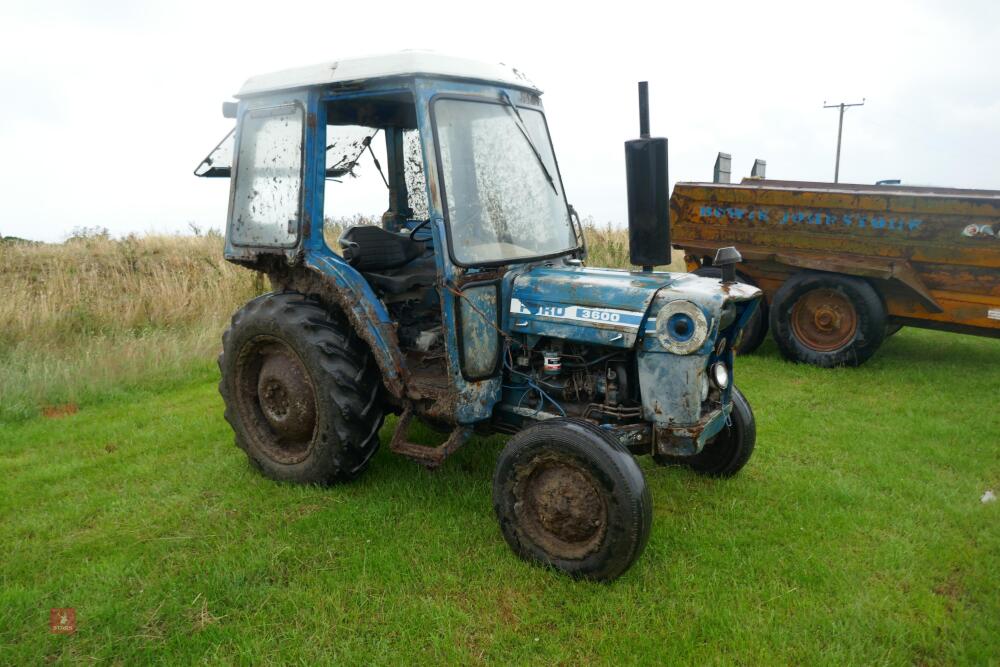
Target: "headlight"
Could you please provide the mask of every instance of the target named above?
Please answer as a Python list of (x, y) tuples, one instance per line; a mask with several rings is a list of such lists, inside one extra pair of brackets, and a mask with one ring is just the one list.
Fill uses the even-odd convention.
[(705, 341), (709, 332), (707, 320), (701, 309), (692, 302), (682, 299), (669, 302), (663, 306), (657, 314), (656, 323), (656, 334), (662, 345), (670, 352), (683, 355), (692, 354), (701, 348)]
[(720, 390), (724, 390), (729, 386), (730, 378), (729, 370), (725, 364), (721, 362), (716, 362), (711, 369), (711, 376), (713, 384)]

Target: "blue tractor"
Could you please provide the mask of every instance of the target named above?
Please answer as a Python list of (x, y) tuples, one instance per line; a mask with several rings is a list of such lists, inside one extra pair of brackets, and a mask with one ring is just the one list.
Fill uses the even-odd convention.
[[(755, 421), (749, 404), (733, 383), (733, 347), (761, 299), (758, 289), (735, 281), (736, 250), (725, 247), (715, 259), (722, 279), (652, 270), (670, 262), (666, 139), (649, 137), (646, 89), (640, 84), (640, 138), (626, 142), (631, 261), (641, 272), (588, 267), (582, 224), (565, 195), (538, 88), (516, 69), (427, 53), (409, 53), (341, 61), (252, 77), (222, 111), (237, 122), (233, 131), (195, 170), (198, 175), (231, 178), (225, 259), (267, 276), (273, 289), (238, 310), (223, 338), (220, 389), (237, 444), (264, 475), (277, 480), (321, 484), (351, 480), (364, 472), (377, 448), (385, 414), (399, 414), (389, 449), (433, 469), (477, 433), (513, 433), (496, 464), (492, 499), (503, 535), (515, 553), (578, 577), (610, 581), (624, 572), (641, 554), (651, 529), (651, 498), (635, 454), (650, 454), (658, 464), (680, 464), (710, 476), (730, 476), (746, 465), (755, 445)], [(382, 218), (338, 228), (335, 213), (362, 171), (375, 175)], [(408, 437), (413, 419), (446, 433), (440, 446), (417, 444)]]

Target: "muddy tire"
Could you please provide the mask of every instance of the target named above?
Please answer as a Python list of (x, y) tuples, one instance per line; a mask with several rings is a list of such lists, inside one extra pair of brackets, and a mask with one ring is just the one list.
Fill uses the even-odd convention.
[(703, 447), (702, 452), (690, 457), (670, 457), (670, 462), (684, 465), (703, 475), (714, 477), (731, 477), (738, 473), (748, 462), (755, 448), (756, 434), (755, 418), (749, 403), (737, 387), (733, 387), (732, 392), (733, 407), (728, 425)]
[(245, 451), (252, 463), (271, 479), (301, 483), (326, 484), (353, 479), (363, 472), (379, 445), (378, 432), (383, 420), (380, 372), (367, 346), (360, 340), (344, 316), (297, 292), (266, 294), (251, 301), (235, 314), (223, 338), (223, 351), (219, 358), (221, 377), (219, 389), (225, 403), (225, 417), (235, 432), (236, 444)]
[[(765, 340), (768, 332), (768, 305), (766, 300), (762, 299), (757, 311), (752, 315), (737, 342), (734, 346), (734, 350), (739, 354), (749, 354), (755, 351)], [(702, 267), (694, 271), (694, 274), (703, 277), (721, 279), (722, 269), (714, 267)], [(755, 283), (745, 276), (737, 273), (737, 281), (746, 284), (757, 287)]]
[(641, 554), (650, 535), (652, 502), (642, 471), (633, 457), (618, 441), (593, 424), (578, 419), (551, 419), (529, 427), (512, 438), (499, 457), (493, 483), (493, 502), (503, 536), (515, 553), (527, 560), (551, 566), (574, 577), (596, 580), (613, 580), (627, 570)]
[(878, 294), (870, 284), (861, 278), (836, 274), (806, 271), (792, 275), (780, 288), (772, 300), (770, 312), (770, 328), (781, 352), (787, 359), (823, 367), (858, 366), (870, 358), (882, 343), (886, 334), (886, 311)]

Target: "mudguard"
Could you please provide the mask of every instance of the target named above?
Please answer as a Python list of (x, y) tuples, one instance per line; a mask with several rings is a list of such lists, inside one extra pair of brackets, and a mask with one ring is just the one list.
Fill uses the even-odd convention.
[[(329, 287), (322, 292), (333, 297), (348, 317), (358, 334), (369, 346), (382, 373), (385, 386), (397, 398), (403, 398), (407, 373), (404, 359), (391, 318), (381, 301), (361, 274), (338, 256), (309, 253), (305, 262), (306, 267), (322, 276), (321, 280)], [(332, 282), (333, 289), (328, 289)]]

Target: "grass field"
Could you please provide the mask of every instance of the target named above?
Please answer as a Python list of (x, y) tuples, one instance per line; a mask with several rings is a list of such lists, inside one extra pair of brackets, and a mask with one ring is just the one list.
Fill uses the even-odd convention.
[[(242, 297), (222, 289), (216, 302), (165, 325), (96, 327), (61, 341), (55, 324), (36, 337), (4, 331), (0, 397), (17, 397), (20, 408), (0, 410), (0, 664), (33, 664), (44, 661), (307, 663), (603, 663), (994, 664), (1000, 661), (1000, 502), (980, 503), (984, 490), (1000, 491), (1000, 341), (904, 329), (861, 369), (823, 370), (784, 363), (769, 342), (758, 355), (738, 359), (737, 380), (757, 413), (759, 449), (742, 475), (727, 481), (706, 480), (681, 469), (643, 464), (654, 498), (654, 527), (649, 546), (634, 568), (612, 585), (576, 582), (514, 558), (502, 540), (490, 507), (490, 481), (502, 438), (475, 439), (433, 474), (382, 450), (358, 483), (326, 489), (274, 484), (255, 473), (234, 445), (215, 386), (216, 325), (208, 313)], [(79, 631), (69, 636), (49, 634), (48, 618), (51, 607), (75, 607)], [(76, 359), (77, 375), (31, 376), (30, 357), (59, 370), (57, 359)], [(101, 375), (121, 344), (135, 354)], [(21, 364), (21, 375), (6, 369), (13, 360)], [(95, 349), (81, 361), (73, 351)]]

